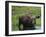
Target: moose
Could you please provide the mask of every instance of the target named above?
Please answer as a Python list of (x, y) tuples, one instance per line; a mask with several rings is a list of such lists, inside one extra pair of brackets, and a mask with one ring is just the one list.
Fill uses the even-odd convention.
[(21, 30), (20, 26), (22, 24), (23, 25), (23, 29), (22, 30), (35, 30), (36, 29), (35, 26), (36, 22), (36, 18), (40, 18), (39, 14), (38, 16), (34, 16), (30, 15), (31, 16), (23, 16), (19, 17), (19, 30)]

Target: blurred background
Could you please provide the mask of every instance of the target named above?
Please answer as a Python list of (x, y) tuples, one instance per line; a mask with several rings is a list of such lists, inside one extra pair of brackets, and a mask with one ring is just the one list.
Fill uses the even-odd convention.
[[(23, 16), (27, 16), (25, 15), (29, 13), (31, 12), (32, 12), (32, 16), (36, 16), (41, 15), (41, 7), (28, 6), (12, 6), (12, 31), (18, 31), (20, 29), (18, 28), (19, 22), (19, 17)], [(35, 26), (40, 27), (41, 25), (41, 18), (37, 18), (39, 19), (36, 19), (36, 23)], [(21, 28), (23, 27), (22, 25)], [(31, 14), (29, 14), (29, 15), (30, 15)]]

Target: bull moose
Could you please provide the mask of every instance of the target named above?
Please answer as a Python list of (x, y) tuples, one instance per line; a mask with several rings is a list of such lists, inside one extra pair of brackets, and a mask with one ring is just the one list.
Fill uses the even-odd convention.
[[(33, 30), (37, 28), (35, 28), (36, 18), (40, 18), (40, 16), (22, 16), (20, 17), (19, 18), (19, 30), (21, 30), (20, 26), (22, 24), (23, 25), (23, 29), (22, 30)], [(33, 23), (33, 21), (34, 21), (34, 22)]]

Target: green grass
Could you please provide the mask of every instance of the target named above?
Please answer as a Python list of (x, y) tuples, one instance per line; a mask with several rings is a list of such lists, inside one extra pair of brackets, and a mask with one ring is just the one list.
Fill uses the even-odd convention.
[(41, 26), (41, 19), (39, 18), (40, 19), (36, 19), (36, 26)]
[[(26, 15), (26, 13), (32, 12), (32, 15), (35, 16), (40, 15), (41, 11), (41, 8), (39, 7), (32, 7), (28, 6), (30, 7), (20, 6), (22, 7), (18, 6), (12, 6), (12, 31), (16, 31), (20, 29), (18, 28), (19, 22), (19, 15), (20, 17)], [(39, 18), (40, 19), (36, 19), (36, 26), (41, 26), (41, 19)], [(21, 27), (22, 27), (22, 26), (21, 25)]]

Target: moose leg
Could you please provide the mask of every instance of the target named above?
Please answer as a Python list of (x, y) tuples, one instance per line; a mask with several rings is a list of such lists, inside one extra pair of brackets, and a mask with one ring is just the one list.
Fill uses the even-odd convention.
[(19, 27), (18, 25), (19, 29), (20, 30), (21, 30), (20, 25), (21, 25), (21, 21), (19, 17)]

